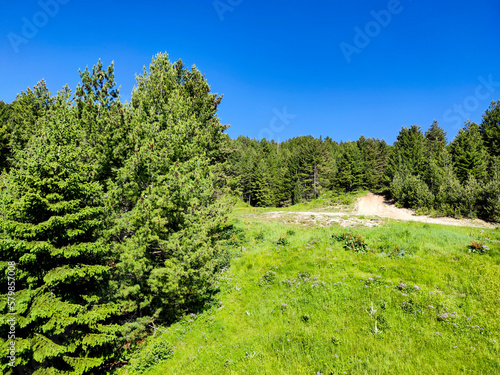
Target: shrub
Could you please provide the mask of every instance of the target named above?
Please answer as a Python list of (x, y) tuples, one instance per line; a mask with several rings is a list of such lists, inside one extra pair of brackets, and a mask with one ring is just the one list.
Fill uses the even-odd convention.
[(469, 252), (476, 253), (484, 253), (489, 250), (489, 247), (481, 240), (477, 241), (475, 240), (474, 239), (468, 247), (469, 251)]
[(277, 245), (285, 246), (289, 244), (289, 240), (285, 237), (280, 236), (280, 237), (277, 241)]
[(262, 285), (266, 285), (273, 284), (276, 280), (276, 272), (272, 271), (267, 271), (261, 278), (259, 283), (260, 283), (261, 287)]
[(161, 338), (154, 339), (144, 347), (140, 350), (140, 354), (136, 358), (130, 368), (130, 372), (136, 374), (141, 374), (150, 368), (170, 358), (173, 354), (173, 348), (163, 337), (159, 337)]
[(483, 218), (490, 221), (500, 222), (500, 181), (496, 180), (492, 180), (486, 185), (481, 193), (481, 197), (482, 209), (481, 213)]
[(334, 235), (331, 237), (337, 241), (344, 241), (343, 247), (344, 249), (354, 251), (360, 253), (365, 253), (370, 251), (369, 247), (364, 241), (364, 240), (360, 235), (356, 234), (347, 233), (343, 233), (338, 235)]

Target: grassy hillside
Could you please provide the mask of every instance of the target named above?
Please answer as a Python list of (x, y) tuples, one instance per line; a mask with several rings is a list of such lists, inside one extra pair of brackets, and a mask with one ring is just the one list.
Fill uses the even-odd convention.
[[(157, 327), (155, 335), (132, 355), (131, 365), (121, 369), (121, 374), (384, 374), (394, 373), (415, 374), (500, 374), (500, 230), (485, 230), (385, 221), (381, 221), (379, 227), (322, 228), (305, 225), (292, 225), (266, 218), (261, 210), (240, 208), (233, 213), (233, 226), (228, 234), (228, 248), (232, 255), (231, 266), (220, 274), (220, 293), (210, 309), (186, 316), (184, 320), (167, 328)], [(342, 238), (350, 238), (347, 233), (359, 235), (352, 251)], [(477, 247), (483, 244), (490, 249), (483, 252), (469, 252), (473, 240)]]

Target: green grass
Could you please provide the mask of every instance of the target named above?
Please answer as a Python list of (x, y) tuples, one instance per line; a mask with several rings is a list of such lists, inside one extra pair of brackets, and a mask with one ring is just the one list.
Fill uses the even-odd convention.
[[(219, 278), (221, 291), (214, 307), (196, 315), (189, 315), (169, 328), (158, 328), (156, 334), (131, 360), (132, 365), (122, 369), (120, 374), (135, 374), (140, 363), (151, 365), (146, 374), (455, 374), (499, 374), (500, 368), (500, 230), (487, 230), (385, 221), (381, 226), (373, 228), (316, 228), (288, 225), (281, 222), (264, 222), (258, 217), (259, 209), (242, 208), (233, 212), (232, 219), (235, 227), (241, 229), (245, 236), (235, 236), (232, 245), (237, 256)], [(358, 233), (371, 250), (365, 254), (343, 249), (343, 242), (332, 239), (332, 234)], [(484, 254), (468, 253), (468, 246), (480, 236), (491, 249)], [(168, 348), (168, 354), (155, 359), (159, 348)], [(257, 215), (240, 215), (251, 212)]]

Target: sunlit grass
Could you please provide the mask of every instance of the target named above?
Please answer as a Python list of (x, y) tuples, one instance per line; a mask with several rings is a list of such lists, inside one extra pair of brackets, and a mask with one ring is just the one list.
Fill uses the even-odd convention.
[[(167, 342), (174, 348), (171, 357), (151, 368), (147, 374), (407, 374), (452, 374), (457, 373), (500, 374), (500, 261), (500, 230), (486, 230), (386, 221), (376, 228), (314, 228), (261, 220), (258, 215), (239, 215), (237, 209), (232, 217), (235, 227), (243, 230), (245, 241), (235, 238), (233, 251), (241, 255), (232, 260), (232, 266), (220, 275), (220, 293), (213, 308), (195, 315), (189, 315), (182, 321), (160, 330), (145, 348), (143, 354), (158, 342)], [(345, 250), (342, 243), (332, 239), (332, 234), (347, 232), (360, 234), (372, 252), (360, 253)], [(468, 253), (472, 239), (483, 237), (490, 250), (484, 254)]]

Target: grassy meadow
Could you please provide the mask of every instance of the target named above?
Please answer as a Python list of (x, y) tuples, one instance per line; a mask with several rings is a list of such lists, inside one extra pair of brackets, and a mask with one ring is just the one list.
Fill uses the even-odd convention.
[(131, 353), (128, 366), (121, 369), (120, 374), (423, 374), (500, 374), (500, 230), (454, 227), (382, 220), (373, 229), (360, 225), (354, 227), (298, 225), (270, 218), (266, 209), (249, 208), (239, 205), (232, 212), (226, 243), (230, 264), (219, 276), (220, 291), (211, 307), (187, 317), (170, 327), (156, 327), (155, 334)]

